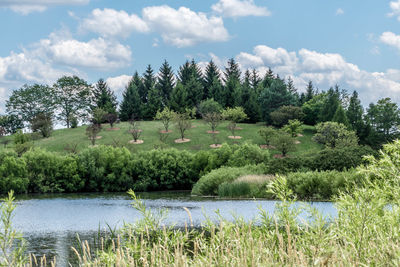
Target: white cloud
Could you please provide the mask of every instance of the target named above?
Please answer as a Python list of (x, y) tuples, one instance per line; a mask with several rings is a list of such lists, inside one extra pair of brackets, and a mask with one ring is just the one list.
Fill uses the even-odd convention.
[(221, 14), (225, 17), (234, 17), (255, 16), (270, 16), (271, 12), (265, 7), (260, 7), (255, 5), (254, 0), (221, 0), (212, 6), (211, 9), (216, 12)]
[(119, 75), (121, 76), (111, 77), (107, 78), (106, 81), (111, 90), (112, 90), (118, 95), (122, 94), (122, 93), (129, 82), (132, 78), (132, 76), (126, 75)]
[(361, 99), (365, 105), (370, 102), (374, 102), (383, 97), (391, 97), (395, 102), (400, 102), (400, 70), (390, 69), (383, 73), (369, 72), (361, 69), (356, 65), (346, 61), (340, 54), (330, 53), (322, 53), (305, 49), (301, 49), (296, 52), (287, 50), (283, 48), (273, 48), (263, 45), (259, 45), (254, 48), (252, 53), (241, 52), (235, 58), (241, 67), (243, 71), (248, 68), (256, 68), (259, 72), (263, 76), (270, 66), (273, 71), (283, 77), (287, 78), (291, 76), (296, 86), (300, 90), (304, 90), (309, 80), (312, 80), (317, 87), (325, 90), (336, 84), (350, 91), (355, 90), (359, 91)]
[(205, 14), (200, 12), (197, 13), (185, 7), (181, 7), (178, 9), (174, 9), (168, 6), (164, 5), (162, 6), (145, 7), (142, 12), (143, 18), (152, 30), (160, 33), (164, 41), (178, 47), (183, 47), (190, 46), (202, 42), (217, 42), (226, 41), (229, 39), (229, 35), (224, 26), (222, 18), (213, 16), (209, 17)]
[(389, 13), (388, 14), (389, 17), (396, 16), (399, 21), (400, 21), (400, 0), (396, 0), (398, 1), (391, 1), (390, 4), (389, 4), (392, 11), (393, 12)]
[(400, 50), (400, 35), (397, 35), (392, 32), (384, 32), (380, 37), (380, 41), (399, 50)]
[(335, 13), (337, 16), (342, 15), (344, 14), (344, 10), (342, 8), (338, 8), (336, 11), (336, 13)]
[(86, 30), (97, 33), (104, 37), (108, 37), (119, 36), (126, 38), (134, 31), (141, 32), (148, 32), (149, 28), (145, 22), (135, 14), (130, 15), (123, 10), (119, 11), (112, 9), (105, 8), (104, 10), (98, 9), (94, 9), (91, 14), (88, 18), (84, 19), (80, 27), (81, 29)]
[(90, 0), (0, 0), (0, 7), (5, 7), (9, 8), (15, 12), (25, 15), (34, 12), (42, 12), (46, 10), (48, 6), (65, 5), (81, 5), (88, 4)]
[(109, 40), (102, 38), (93, 39), (86, 42), (79, 41), (73, 38), (67, 33), (52, 33), (48, 39), (43, 39), (35, 45), (36, 48), (33, 52), (39, 57), (45, 58), (54, 63), (69, 66), (94, 68), (104, 70), (116, 69), (122, 67), (128, 66), (130, 64), (132, 54), (129, 46), (123, 45), (116, 41)]

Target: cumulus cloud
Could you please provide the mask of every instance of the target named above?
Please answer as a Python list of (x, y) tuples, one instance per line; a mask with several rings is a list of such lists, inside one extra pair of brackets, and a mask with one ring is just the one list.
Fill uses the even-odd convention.
[(399, 50), (400, 50), (400, 35), (397, 35), (392, 32), (384, 32), (380, 37), (380, 41)]
[(46, 10), (49, 6), (64, 5), (81, 5), (88, 4), (90, 0), (0, 0), (0, 7), (4, 7), (9, 8), (15, 12), (25, 15), (34, 12), (42, 12)]
[(271, 12), (265, 7), (260, 7), (255, 5), (254, 0), (221, 0), (214, 5), (210, 8), (215, 12), (219, 13), (225, 17), (234, 17), (255, 16), (270, 16)]
[(113, 90), (117, 95), (121, 95), (127, 85), (132, 78), (132, 76), (126, 75), (119, 75), (121, 76), (111, 77), (107, 78), (106, 81), (111, 90)]
[(297, 52), (293, 51), (288, 51), (283, 48), (274, 48), (263, 45), (255, 46), (252, 53), (240, 52), (235, 58), (243, 70), (251, 68), (256, 68), (262, 76), (271, 67), (274, 72), (285, 78), (291, 77), (299, 90), (305, 90), (308, 81), (312, 80), (316, 86), (322, 89), (326, 89), (337, 84), (350, 91), (355, 90), (359, 91), (362, 100), (364, 104), (374, 102), (383, 97), (390, 97), (395, 101), (400, 102), (400, 70), (390, 69), (385, 72), (369, 72), (361, 69), (356, 65), (346, 61), (344, 57), (339, 54), (331, 53), (322, 53), (305, 49), (301, 49)]
[(149, 28), (145, 21), (144, 21), (139, 17), (135, 14), (130, 15), (123, 10), (119, 11), (112, 9), (105, 8), (104, 10), (98, 9), (94, 9), (88, 18), (84, 19), (80, 27), (82, 30), (86, 30), (97, 33), (104, 37), (109, 37), (120, 36), (125, 38), (129, 36), (133, 31), (140, 32), (148, 32)]
[(217, 42), (226, 41), (229, 39), (229, 35), (224, 26), (222, 18), (213, 16), (209, 17), (205, 14), (201, 12), (197, 13), (185, 7), (180, 7), (178, 10), (165, 5), (144, 8), (142, 12), (143, 20), (146, 21), (152, 30), (160, 33), (164, 41), (178, 47), (184, 47), (193, 45), (202, 42)]
[(400, 0), (396, 0), (398, 1), (391, 1), (390, 4), (389, 3), (392, 12), (388, 13), (388, 15), (389, 17), (396, 16), (399, 21), (400, 21)]

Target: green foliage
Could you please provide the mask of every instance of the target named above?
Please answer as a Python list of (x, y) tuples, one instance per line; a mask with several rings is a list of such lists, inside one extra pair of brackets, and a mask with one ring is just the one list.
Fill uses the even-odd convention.
[(78, 154), (78, 163), (79, 175), (84, 182), (84, 190), (91, 192), (109, 192), (114, 191), (116, 192), (125, 191), (132, 187), (133, 181), (130, 174), (131, 170), (130, 169), (132, 157), (129, 151), (125, 148), (116, 148), (109, 146), (97, 146), (85, 150)]
[(18, 116), (14, 115), (0, 115), (0, 126), (5, 129), (6, 133), (11, 134), (13, 134), (17, 132), (17, 130), (24, 128), (23, 122)]
[(165, 60), (161, 66), (160, 68), (156, 86), (161, 95), (162, 99), (162, 102), (164, 107), (169, 105), (170, 97), (171, 94), (174, 87), (174, 74), (172, 68), (166, 60)]
[(353, 131), (349, 131), (345, 125), (334, 122), (324, 122), (316, 125), (317, 133), (314, 135), (313, 140), (318, 143), (325, 145), (327, 147), (333, 148), (351, 146), (356, 146), (358, 143), (358, 139)]
[(238, 178), (232, 182), (225, 182), (219, 185), (218, 190), (218, 197), (240, 197), (255, 198), (253, 197), (262, 198), (272, 198), (272, 194), (268, 193), (268, 188), (270, 184), (275, 178), (274, 176), (266, 175), (246, 175)]
[(326, 97), (323, 105), (320, 111), (319, 117), (319, 121), (324, 122), (328, 121), (332, 121), (336, 111), (337, 111), (338, 107), (341, 103), (340, 102), (340, 94), (337, 86), (335, 91), (333, 88), (330, 88), (326, 94)]
[(93, 146), (94, 146), (97, 139), (99, 132), (100, 134), (101, 128), (98, 124), (92, 124), (88, 126), (87, 126), (86, 130), (86, 134), (90, 140), (92, 145)]
[(101, 108), (95, 108), (92, 112), (91, 120), (92, 124), (99, 126), (101, 129), (101, 122), (102, 124), (105, 120), (105, 117), (107, 113), (106, 111)]
[(344, 172), (334, 171), (310, 172), (298, 172), (287, 174), (286, 177), (288, 183), (288, 187), (296, 194), (299, 199), (307, 199), (330, 200), (334, 196), (339, 194), (339, 192), (351, 192), (351, 190), (355, 184), (360, 185), (362, 177), (354, 171)]
[(24, 122), (31, 123), (32, 121), (37, 115), (42, 113), (51, 114), (55, 111), (55, 105), (54, 92), (52, 88), (46, 85), (35, 84), (30, 86), (29, 85), (25, 85), (18, 90), (14, 90), (11, 96), (6, 102), (7, 111), (9, 115), (13, 115), (18, 117)]
[(229, 159), (226, 164), (228, 166), (242, 167), (242, 166), (254, 164), (260, 164), (262, 163), (267, 164), (270, 156), (268, 150), (263, 150), (258, 146), (254, 144), (250, 144), (246, 143), (239, 146), (237, 145), (233, 146), (233, 152), (230, 156)]
[(217, 97), (217, 92), (216, 87), (218, 87), (217, 83), (221, 87), (220, 75), (220, 71), (214, 62), (211, 60), (207, 65), (205, 70), (204, 81), (204, 90), (203, 99), (213, 99), (217, 100), (217, 102), (221, 104), (215, 97)]
[(177, 83), (172, 92), (171, 95), (170, 105), (171, 109), (175, 111), (180, 113), (185, 112), (185, 110), (189, 107), (188, 98), (188, 93), (186, 89), (181, 82), (177, 82)]
[(21, 233), (14, 229), (12, 225), (12, 220), (16, 206), (14, 203), (15, 199), (14, 197), (14, 193), (12, 190), (8, 192), (8, 197), (2, 199), (2, 204), (0, 208), (1, 212), (0, 251), (1, 251), (0, 262), (0, 266), (25, 266), (28, 262), (28, 258), (26, 254), (26, 242)]
[(193, 187), (192, 194), (197, 195), (218, 195), (218, 188), (222, 183), (227, 182), (232, 182), (237, 178), (244, 175), (255, 174), (262, 174), (264, 170), (264, 166), (256, 166), (250, 165), (252, 166), (236, 167), (224, 167), (216, 169), (205, 175), (201, 177)]
[(324, 105), (327, 97), (325, 93), (324, 93), (313, 96), (310, 100), (309, 100), (303, 104), (302, 109), (302, 110), (304, 114), (304, 123), (309, 125), (313, 125), (317, 124), (320, 120), (319, 116)]
[(298, 120), (297, 119), (293, 120), (289, 120), (287, 125), (284, 126), (283, 130), (288, 133), (293, 137), (295, 137), (302, 132), (302, 128), (303, 124)]
[(17, 154), (12, 152), (0, 152), (0, 193), (4, 194), (12, 190), (18, 193), (24, 193), (28, 191), (28, 187), (29, 181), (27, 177), (27, 171), (26, 162), (21, 158), (19, 158)]
[(190, 113), (191, 112), (187, 111), (183, 113), (176, 113), (174, 118), (175, 126), (179, 132), (180, 134), (181, 139), (184, 140), (186, 131), (190, 129), (192, 124), (191, 123), (191, 118)]
[(295, 104), (295, 99), (293, 95), (287, 89), (286, 85), (282, 80), (278, 79), (274, 79), (268, 87), (264, 87), (261, 93), (259, 98), (263, 120), (267, 123), (271, 122), (270, 114), (282, 106), (287, 106)]
[(222, 111), (222, 106), (217, 102), (215, 100), (211, 98), (212, 99), (203, 100), (200, 104), (198, 110), (198, 111), (203, 117), (205, 114), (212, 113), (221, 113)]
[(244, 120), (248, 117), (247, 116), (242, 107), (237, 107), (233, 108), (229, 108), (225, 109), (222, 113), (224, 118), (229, 121), (230, 121), (235, 124)]
[(117, 105), (117, 100), (115, 95), (113, 91), (109, 88), (107, 84), (103, 79), (99, 79), (94, 88), (92, 93), (93, 97), (93, 105), (92, 109), (99, 108), (103, 110), (107, 113), (116, 113)]
[(89, 110), (91, 99), (90, 100), (91, 86), (87, 82), (80, 78), (76, 76), (64, 76), (57, 80), (57, 81), (54, 85), (56, 104), (57, 102), (57, 110), (59, 110), (58, 119), (66, 123), (67, 128), (71, 127), (70, 126), (72, 117), (81, 118), (87, 117)]
[(350, 124), (348, 119), (346, 115), (346, 113), (342, 106), (343, 105), (338, 105), (338, 107), (332, 119), (333, 122), (336, 122), (344, 125), (349, 128), (350, 126)]
[(35, 116), (36, 117), (32, 120), (31, 127), (33, 132), (39, 132), (42, 136), (42, 137), (46, 138), (50, 137), (53, 130), (53, 124), (51, 114), (40, 113)]
[(30, 149), (34, 145), (30, 142), (31, 140), (28, 134), (25, 134), (21, 131), (23, 130), (19, 130), (14, 134), (13, 138), (14, 146), (14, 150), (18, 153), (16, 154), (21, 155)]
[(80, 179), (78, 171), (78, 165), (76, 157), (71, 155), (64, 156), (38, 149), (34, 149), (26, 153), (22, 157), (26, 164), (27, 173), (27, 177), (29, 180), (29, 192), (37, 193), (74, 192), (78, 192), (82, 190), (85, 183)]
[(169, 190), (173, 189), (177, 190), (184, 189), (190, 189), (192, 185), (197, 179), (197, 175), (193, 170), (192, 165), (193, 159), (193, 155), (186, 151), (181, 151), (174, 149), (163, 149), (161, 150), (154, 150), (135, 154), (130, 166), (134, 181), (133, 188), (138, 191), (159, 190)]
[[(128, 121), (133, 116), (141, 118), (144, 112), (141, 110), (143, 102), (140, 95), (139, 88), (143, 87), (139, 76), (137, 72), (136, 72), (128, 84), (123, 93), (123, 98), (120, 107), (120, 117), (122, 121)], [(146, 95), (147, 98), (147, 92)]]
[(290, 121), (288, 120), (302, 120), (304, 116), (304, 114), (301, 107), (289, 106), (283, 106), (279, 108), (271, 113), (270, 115), (272, 123), (272, 124), (278, 127), (281, 127), (285, 125)]
[(272, 127), (267, 127), (269, 126), (260, 128), (258, 132), (261, 137), (264, 141), (265, 145), (269, 146), (272, 140), (277, 133), (277, 131)]
[(281, 152), (283, 157), (285, 157), (286, 156), (288, 152), (294, 151), (296, 150), (296, 146), (293, 139), (291, 135), (283, 131), (279, 131), (274, 137), (272, 140), (272, 145), (275, 146), (276, 149)]
[(159, 120), (163, 123), (164, 129), (167, 133), (168, 131), (170, 122), (174, 119), (176, 115), (175, 112), (166, 107), (161, 111), (157, 111), (156, 115), (154, 119), (157, 120)]

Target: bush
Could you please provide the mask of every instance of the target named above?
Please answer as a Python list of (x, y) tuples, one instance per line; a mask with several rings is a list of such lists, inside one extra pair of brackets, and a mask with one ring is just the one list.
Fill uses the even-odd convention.
[(227, 182), (232, 182), (237, 178), (244, 175), (253, 174), (261, 174), (265, 172), (265, 165), (249, 165), (242, 167), (222, 167), (218, 169), (214, 170), (207, 174), (201, 177), (193, 187), (192, 194), (197, 195), (218, 195), (218, 188), (222, 183)]
[(274, 126), (281, 127), (285, 125), (290, 121), (288, 120), (301, 120), (304, 118), (304, 114), (301, 107), (289, 106), (281, 106), (281, 107), (274, 111), (270, 113), (270, 118), (271, 116), (272, 123)]
[(270, 198), (273, 196), (267, 190), (270, 183), (274, 178), (274, 176), (266, 175), (246, 175), (238, 178), (231, 183), (225, 182), (219, 185), (218, 190), (218, 197), (251, 197), (266, 198)]
[(299, 172), (291, 173), (286, 176), (289, 188), (296, 194), (299, 199), (308, 199), (329, 200), (340, 192), (345, 192), (354, 188), (354, 185), (361, 185), (362, 176), (353, 170), (348, 172), (328, 171), (319, 172), (315, 171), (305, 172)]
[(270, 156), (268, 150), (263, 150), (258, 146), (254, 144), (250, 144), (246, 143), (239, 146), (240, 145), (234, 145), (233, 148), (233, 154), (231, 154), (229, 159), (227, 163), (227, 166), (238, 167), (254, 164), (259, 164), (263, 163), (267, 164), (269, 160)]
[(154, 150), (138, 153), (134, 155), (134, 159), (130, 164), (132, 170), (132, 174), (135, 179), (135, 183), (133, 189), (139, 191), (175, 189), (173, 190), (190, 189), (193, 184), (198, 178), (198, 174), (192, 169), (193, 156), (190, 152), (174, 149), (165, 149), (163, 150)]
[(92, 147), (83, 151), (78, 155), (79, 169), (79, 175), (84, 181), (84, 191), (91, 191), (109, 192), (113, 191), (118, 192), (125, 191), (132, 187), (133, 183), (130, 167), (132, 157), (129, 151), (125, 148), (120, 148), (108, 146), (99, 146), (97, 147)]
[(28, 191), (28, 187), (29, 181), (27, 177), (27, 173), (26, 164), (24, 160), (18, 157), (17, 153), (11, 152), (0, 152), (0, 193), (4, 194), (13, 189), (16, 193), (24, 193)]
[(312, 159), (309, 157), (287, 157), (285, 158), (277, 158), (271, 159), (271, 160), (268, 165), (267, 173), (272, 174), (285, 174), (291, 172), (303, 171), (307, 171), (311, 170), (309, 167), (310, 163), (309, 163)]
[(49, 138), (53, 130), (53, 125), (52, 118), (51, 114), (45, 113), (40, 113), (32, 120), (31, 127), (32, 131), (40, 133), (43, 138)]
[(316, 126), (317, 133), (314, 135), (313, 140), (318, 143), (322, 144), (330, 148), (337, 148), (341, 147), (356, 146), (358, 143), (358, 139), (354, 131), (349, 131), (345, 125), (336, 122), (332, 122), (328, 121), (328, 122), (319, 123)]
[(77, 161), (75, 157), (70, 155), (64, 156), (38, 149), (34, 149), (24, 154), (23, 158), (26, 163), (28, 175), (27, 176), (29, 180), (29, 192), (39, 193), (54, 192), (77, 192), (83, 189), (84, 184), (80, 177), (79, 178)]

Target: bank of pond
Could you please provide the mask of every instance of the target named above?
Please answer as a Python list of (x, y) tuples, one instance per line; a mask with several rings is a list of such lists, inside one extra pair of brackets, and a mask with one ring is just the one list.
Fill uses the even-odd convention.
[(318, 200), (328, 200), (337, 193), (359, 183), (359, 175), (352, 169), (364, 163), (363, 156), (376, 154), (368, 147), (360, 146), (331, 149), (325, 149), (317, 153), (283, 158), (273, 158), (266, 149), (262, 149), (256, 145), (247, 143), (239, 145), (223, 144), (221, 148), (213, 150), (193, 152), (174, 149), (157, 149), (139, 152), (132, 152), (124, 148), (101, 145), (89, 148), (76, 154), (61, 154), (36, 148), (18, 156), (14, 151), (4, 151), (0, 153), (0, 193), (6, 193), (13, 189), (17, 194), (26, 193), (125, 192), (130, 189), (137, 191), (192, 190), (192, 194), (205, 196), (236, 197), (253, 198), (251, 197), (274, 198), (265, 188), (279, 175), (286, 175), (290, 187), (297, 195), (299, 199)]

